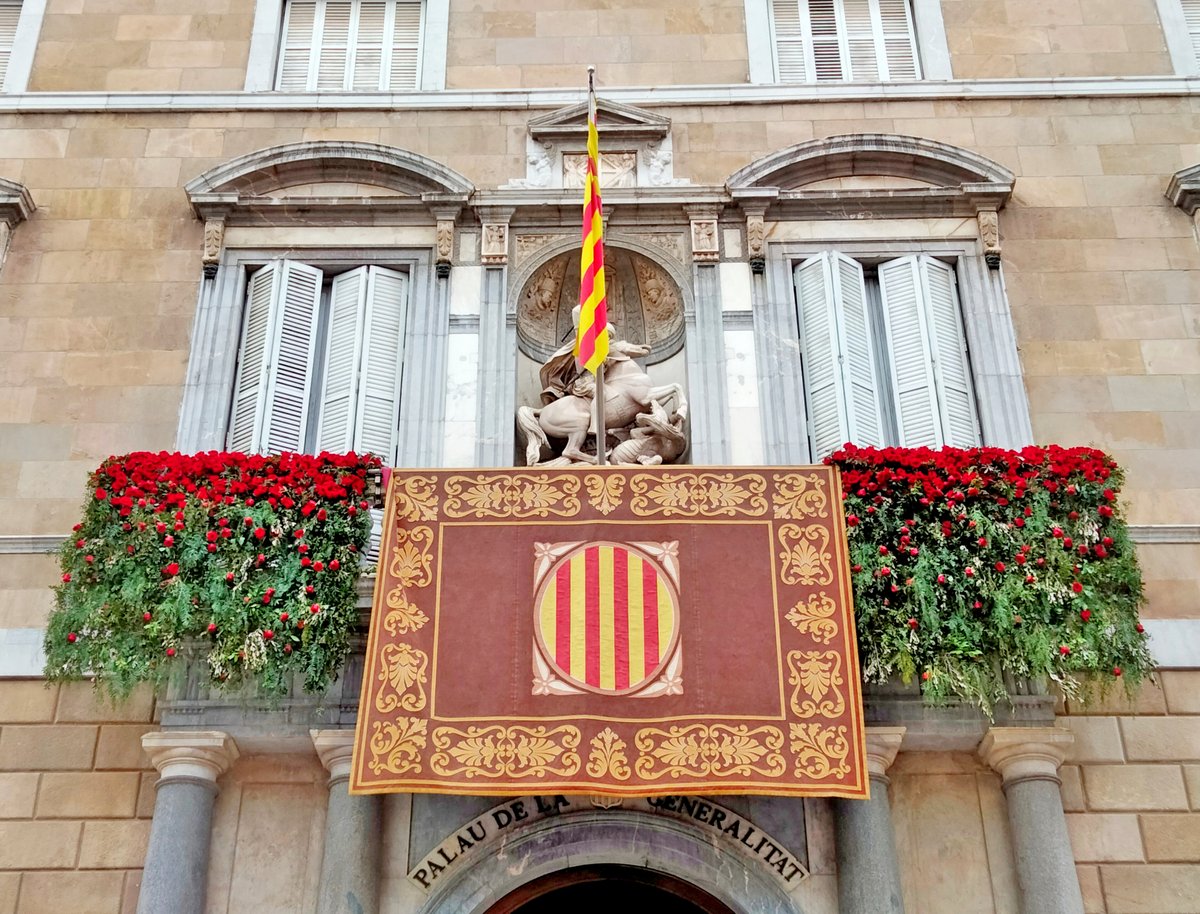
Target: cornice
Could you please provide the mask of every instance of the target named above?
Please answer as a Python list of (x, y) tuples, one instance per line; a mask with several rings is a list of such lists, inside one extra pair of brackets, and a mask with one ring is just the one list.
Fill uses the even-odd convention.
[[(1187, 96), (1200, 94), (1200, 76), (1147, 76), (1143, 77), (962, 80), (804, 85), (724, 85), (603, 88), (602, 97), (614, 103), (639, 106), (775, 104), (793, 102), (814, 102), (1058, 98), (1091, 98), (1144, 96)], [(377, 110), (382, 111), (488, 109), (552, 109), (578, 104), (584, 99), (584, 89), (453, 90), (403, 93), (151, 92), (50, 92), (18, 93), (0, 96), (0, 112), (14, 113), (216, 111)]]

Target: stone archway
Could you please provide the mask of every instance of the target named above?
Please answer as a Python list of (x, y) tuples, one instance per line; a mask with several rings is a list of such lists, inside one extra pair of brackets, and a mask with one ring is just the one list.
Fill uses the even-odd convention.
[[(665, 885), (687, 884), (695, 905), (707, 898), (711, 908), (698, 907), (705, 914), (804, 914), (791, 897), (752, 860), (713, 844), (710, 838), (686, 822), (665, 819), (635, 811), (615, 809), (602, 812), (574, 814), (567, 818), (541, 820), (509, 838), (504, 845), (450, 879), (423, 906), (420, 914), (519, 914), (521, 904), (536, 896), (539, 882), (559, 874), (559, 882), (551, 880), (540, 885), (559, 888), (572, 881), (572, 872), (591, 868), (630, 867), (644, 875), (665, 877)], [(512, 908), (499, 907), (507, 898), (519, 903)], [(529, 895), (519, 894), (524, 886)]]
[(559, 914), (563, 911), (597, 910), (652, 911), (656, 914), (733, 914), (730, 908), (706, 892), (682, 880), (637, 867), (623, 866), (595, 866), (574, 868), (554, 873), (514, 890), (490, 909), (486, 914)]

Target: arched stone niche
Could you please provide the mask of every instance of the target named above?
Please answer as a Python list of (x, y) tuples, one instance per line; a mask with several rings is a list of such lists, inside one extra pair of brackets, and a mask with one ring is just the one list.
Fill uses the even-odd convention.
[(805, 914), (797, 901), (751, 861), (721, 847), (689, 824), (634, 811), (615, 809), (540, 821), (513, 835), (504, 845), (469, 867), (463, 867), (431, 896), (420, 910), (420, 914), (485, 914), (499, 901), (529, 883), (573, 868), (608, 865), (631, 865), (679, 879), (716, 898), (736, 914)]
[[(625, 248), (608, 246), (605, 252), (605, 281), (609, 321), (623, 340), (652, 346), (647, 364), (656, 364), (675, 356), (683, 346), (684, 312), (680, 290), (667, 270), (649, 257)], [(580, 251), (576, 249), (553, 256), (533, 272), (520, 293), (517, 303), (517, 329), (519, 345), (524, 353), (541, 363), (569, 339), (573, 330), (571, 311), (579, 300)]]

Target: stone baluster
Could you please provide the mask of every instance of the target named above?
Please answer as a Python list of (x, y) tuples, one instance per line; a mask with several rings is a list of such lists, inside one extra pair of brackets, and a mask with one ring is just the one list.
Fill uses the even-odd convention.
[(162, 731), (144, 734), (141, 744), (159, 773), (153, 818), (139, 897), (138, 914), (203, 914), (205, 907), (214, 801), (218, 792), (217, 779), (229, 769), (238, 756), (236, 744), (228, 734), (218, 731)]
[(1083, 914), (1084, 907), (1063, 810), (1058, 770), (1075, 738), (1070, 731), (1054, 727), (990, 728), (978, 750), (983, 760), (1001, 776), (1006, 797), (1021, 898), (1021, 914)]
[(373, 795), (351, 796), (347, 790), (351, 770), (354, 730), (310, 730), (313, 742), (322, 763), (330, 773), (324, 849), (317, 912), (321, 914), (377, 914), (379, 901), (380, 869), (380, 849), (382, 842), (382, 797)]
[(840, 914), (903, 914), (904, 910), (898, 861), (892, 824), (887, 772), (899, 751), (906, 727), (868, 727), (866, 731), (866, 756), (871, 792), (870, 800), (834, 800)]

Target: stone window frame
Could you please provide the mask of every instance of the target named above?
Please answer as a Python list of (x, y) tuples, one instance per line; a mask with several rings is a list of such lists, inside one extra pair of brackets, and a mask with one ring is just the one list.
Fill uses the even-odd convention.
[(28, 89), (28, 85), (46, 8), (47, 0), (23, 0), (14, 38), (13, 47), (3, 84), (2, 92), (6, 94), (25, 93)]
[[(998, 212), (1012, 195), (1014, 177), (1011, 171), (969, 150), (921, 138), (882, 134), (858, 134), (815, 140), (784, 149), (748, 165), (726, 181), (731, 196), (747, 216), (747, 237), (767, 238), (747, 251), (755, 275), (752, 285), (752, 314), (755, 333), (765, 459), (774, 464), (806, 463), (811, 460), (807, 424), (791, 420), (806, 413), (793, 272), (795, 264), (823, 250), (839, 250), (854, 257), (887, 259), (921, 252), (954, 259), (982, 440), (988, 446), (1019, 448), (1034, 440), (1013, 322), (1000, 271)], [(949, 216), (978, 219), (978, 237), (948, 238), (933, 231), (900, 238), (885, 228), (889, 219), (926, 220)], [(856, 174), (914, 179), (928, 183), (928, 187), (807, 189), (807, 184)], [(847, 221), (879, 225), (878, 239), (860, 232), (854, 240), (840, 241), (822, 235), (813, 223)], [(765, 231), (767, 223), (807, 222), (806, 240), (787, 240), (787, 233)]]
[[(918, 58), (922, 77), (918, 82), (953, 79), (951, 59), (940, 0), (911, 0), (914, 29), (916, 33)], [(769, 0), (744, 0), (749, 64), (749, 83), (765, 85), (776, 84), (776, 54), (771, 35)], [(1178, 2), (1178, 0), (1159, 0), (1159, 2)]]
[(1171, 60), (1174, 72), (1178, 76), (1200, 76), (1200, 56), (1193, 46), (1190, 36), (1181, 0), (1155, 0), (1162, 27), (1164, 40)]
[[(410, 280), (407, 337), (412, 355), (400, 407), (398, 465), (437, 466), (441, 456), (447, 329), (450, 325), (448, 281), (455, 220), (475, 188), (465, 177), (420, 154), (378, 144), (320, 141), (269, 147), (218, 165), (189, 182), (185, 188), (195, 214), (205, 222), (203, 272), (178, 426), (177, 447), (185, 452), (225, 448), (245, 303), (245, 284), (249, 269), (285, 257), (317, 266), (384, 265), (407, 270)], [(395, 190), (396, 194), (378, 197), (271, 196), (271, 192), (320, 181), (363, 183)], [(296, 244), (280, 240), (276, 230), (315, 227), (324, 232), (319, 243)], [(428, 229), (429, 245), (399, 242), (388, 229), (392, 226)], [(366, 244), (346, 236), (368, 227), (382, 229), (379, 241)], [(237, 228), (241, 239), (237, 245), (225, 245), (226, 228)]]
[[(256, 0), (244, 89), (248, 92), (274, 92), (277, 67), (286, 0)], [(422, 40), (422, 56), (420, 70), (420, 84), (415, 91), (439, 91), (446, 88), (446, 71), (448, 42), (449, 0), (423, 0), (425, 7)]]

